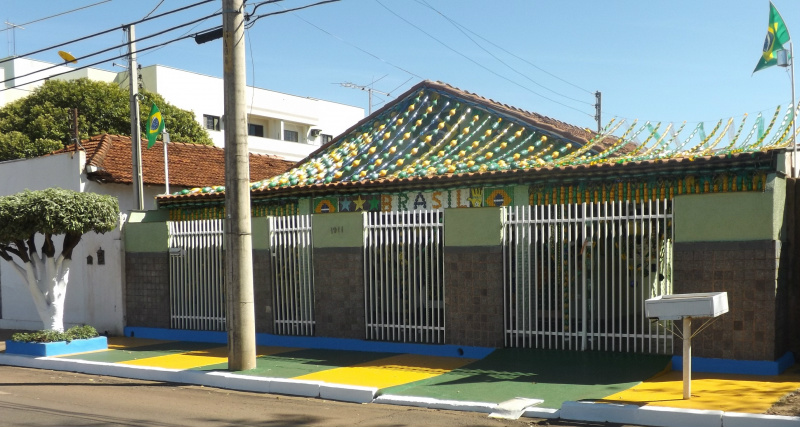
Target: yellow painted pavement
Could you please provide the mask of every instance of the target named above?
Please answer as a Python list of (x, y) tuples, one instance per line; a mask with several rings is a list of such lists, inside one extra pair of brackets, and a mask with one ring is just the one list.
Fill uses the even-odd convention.
[[(132, 360), (118, 363), (130, 365), (156, 367), (174, 369), (191, 369), (199, 367), (228, 362), (228, 351), (227, 347), (217, 347), (208, 349), (168, 355)], [(257, 356), (271, 355), (298, 350), (297, 348), (262, 346), (257, 347)]]
[(438, 376), (475, 361), (474, 359), (426, 356), (403, 354), (346, 367), (337, 368), (313, 373), (297, 377), (295, 379), (322, 381), (332, 383), (371, 387), (384, 388), (403, 384)]
[(800, 373), (792, 370), (777, 376), (759, 376), (703, 373), (692, 373), (691, 399), (683, 400), (683, 384), (681, 371), (673, 371), (652, 378), (630, 389), (606, 397), (603, 401), (611, 403), (627, 403), (654, 406), (708, 410), (715, 410), (762, 414), (784, 395), (800, 388)]

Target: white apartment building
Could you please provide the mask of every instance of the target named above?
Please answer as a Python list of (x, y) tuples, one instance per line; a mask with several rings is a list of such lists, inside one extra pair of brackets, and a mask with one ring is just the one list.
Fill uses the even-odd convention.
[[(297, 96), (259, 88), (246, 87), (248, 127), (248, 148), (251, 153), (275, 155), (291, 161), (300, 161), (320, 146), (346, 130), (364, 117), (363, 108), (307, 97)], [(139, 69), (141, 88), (160, 94), (171, 104), (183, 109), (193, 111), (198, 122), (206, 128), (215, 145), (224, 147), (223, 111), (223, 79), (159, 65), (152, 65)], [(24, 96), (37, 86), (42, 84), (41, 79), (66, 72), (52, 78), (71, 79), (86, 77), (107, 82), (116, 82), (128, 88), (127, 71), (114, 72), (91, 68), (70, 71), (71, 67), (25, 58), (0, 58), (0, 76), (5, 82), (0, 85), (0, 106)], [(168, 117), (165, 122), (169, 131)]]

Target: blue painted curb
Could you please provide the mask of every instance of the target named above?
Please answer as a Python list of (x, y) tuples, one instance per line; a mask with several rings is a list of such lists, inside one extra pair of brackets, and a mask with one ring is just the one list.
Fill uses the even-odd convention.
[[(774, 361), (763, 361), (741, 360), (709, 358), (692, 357), (692, 363), (691, 372), (697, 372), (736, 374), (757, 375), (778, 375), (783, 372), (795, 363), (794, 357), (791, 352), (787, 352), (781, 357)], [(683, 356), (672, 356), (672, 369), (678, 371), (682, 371), (683, 363)]]
[(6, 341), (6, 348), (5, 352), (8, 354), (15, 354), (35, 356), (54, 356), (79, 353), (91, 351), (104, 350), (108, 348), (106, 337), (102, 336), (88, 339), (79, 339), (68, 342), (64, 341), (45, 343), (21, 342), (10, 340)]
[[(255, 335), (257, 345), (266, 346), (291, 347), (352, 351), (361, 351), (416, 354), (420, 355), (482, 359), (495, 350), (494, 348), (470, 346), (419, 344), (389, 342), (339, 338), (288, 336), (259, 333)], [(216, 343), (227, 343), (227, 332), (185, 330), (139, 327), (126, 327), (124, 331), (125, 336), (140, 338), (181, 341), (186, 341)]]

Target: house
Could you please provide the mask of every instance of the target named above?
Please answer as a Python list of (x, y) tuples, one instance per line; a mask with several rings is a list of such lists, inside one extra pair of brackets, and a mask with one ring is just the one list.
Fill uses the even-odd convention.
[[(753, 123), (721, 120), (711, 132), (638, 123), (611, 123), (598, 134), (436, 82), (424, 81), (329, 142), (285, 173), (252, 184), (253, 252), (257, 333), (487, 347), (529, 347), (570, 350), (624, 351), (669, 354), (680, 351), (668, 322), (653, 322), (644, 315), (644, 300), (663, 294), (728, 291), (730, 310), (694, 340), (695, 356), (779, 364), (797, 350), (798, 305), (795, 216), (796, 180), (787, 176), (787, 146), (791, 140), (791, 113), (778, 108), (771, 118), (758, 115)], [(167, 272), (175, 268), (189, 268), (204, 256), (190, 249), (198, 242), (178, 239), (173, 227), (221, 217), (225, 193), (214, 190), (203, 193), (158, 196), (157, 210), (126, 224), (125, 234), (147, 235), (146, 241), (126, 241), (128, 327), (225, 330), (217, 283), (207, 280), (175, 281)], [(202, 265), (194, 277), (220, 275), (219, 266)], [(197, 300), (183, 301), (179, 289), (203, 289)], [(138, 274), (143, 263), (159, 275)], [(184, 306), (199, 307), (213, 307), (185, 313)], [(221, 250), (214, 244), (204, 245), (209, 252)], [(221, 233), (221, 221), (217, 218), (214, 232)]]
[[(130, 137), (103, 134), (42, 157), (0, 162), (0, 195), (10, 195), (26, 190), (39, 190), (52, 187), (58, 187), (76, 191), (111, 195), (118, 198), (122, 214), (119, 229), (102, 235), (87, 234), (74, 251), (69, 289), (66, 299), (65, 324), (90, 324), (101, 330), (120, 335), (125, 324), (124, 299), (124, 257), (121, 228), (135, 204), (132, 185), (132, 161)], [(217, 147), (178, 143), (170, 143), (168, 149), (170, 190), (224, 186), (224, 150)], [(40, 329), (41, 325), (27, 289), (6, 262), (0, 264), (0, 328)], [(142, 149), (144, 196), (148, 207), (154, 207), (154, 198), (165, 191), (163, 143), (159, 141), (150, 149)], [(250, 176), (265, 178), (284, 172), (293, 164), (273, 156), (250, 154)]]
[[(261, 88), (247, 87), (246, 94), (248, 117), (248, 149), (254, 153), (280, 156), (291, 161), (298, 161), (364, 117), (364, 109), (334, 102), (282, 93)], [(194, 112), (196, 120), (206, 129), (215, 145), (219, 147), (224, 147), (223, 110), (223, 79), (159, 65), (152, 65), (140, 68), (141, 87), (161, 95), (170, 103), (180, 108)], [(0, 106), (26, 95), (31, 90), (42, 83), (45, 78), (71, 79), (86, 78), (107, 82), (116, 82), (124, 88), (128, 87), (128, 71), (114, 72), (91, 68), (73, 69), (69, 67), (26, 58), (8, 57), (0, 60), (0, 69), (5, 77), (0, 92)]]

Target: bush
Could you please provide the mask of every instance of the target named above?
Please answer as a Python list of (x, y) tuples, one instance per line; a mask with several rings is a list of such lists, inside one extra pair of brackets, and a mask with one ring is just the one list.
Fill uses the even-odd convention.
[(23, 342), (45, 343), (63, 341), (69, 342), (76, 339), (86, 339), (100, 336), (95, 328), (88, 325), (82, 326), (75, 326), (64, 332), (60, 332), (51, 330), (44, 330), (26, 333), (17, 333), (12, 335), (12, 341)]

